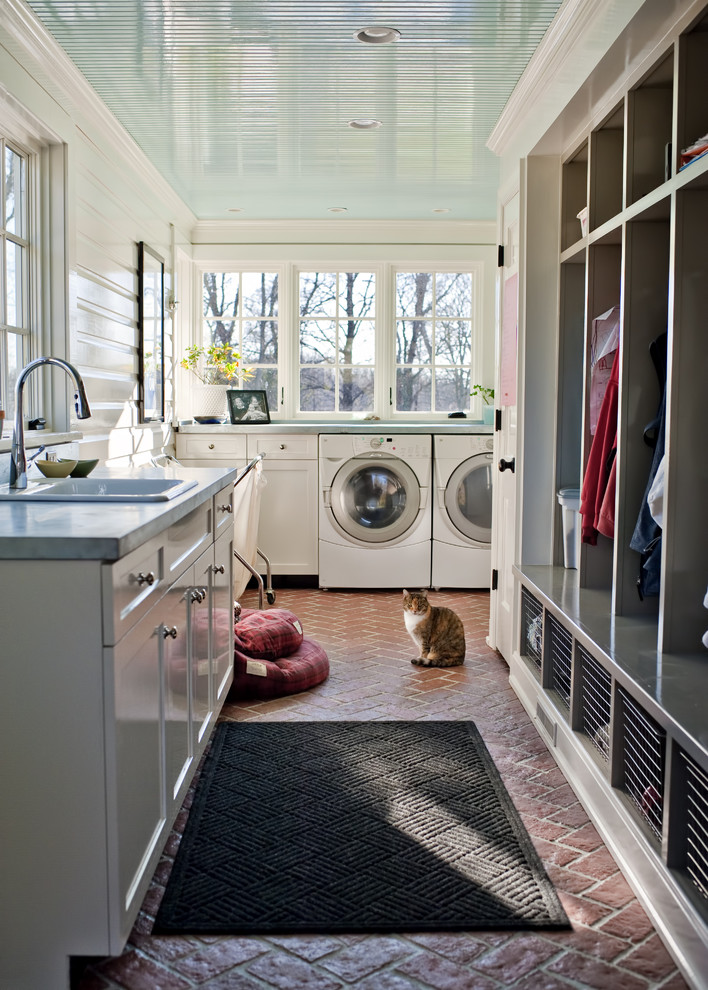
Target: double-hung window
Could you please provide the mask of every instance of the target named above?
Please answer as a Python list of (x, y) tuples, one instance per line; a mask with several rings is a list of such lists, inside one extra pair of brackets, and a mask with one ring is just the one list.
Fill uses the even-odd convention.
[(317, 413), (328, 412), (373, 412), (375, 393), (375, 340), (376, 274), (371, 272), (332, 271), (328, 272), (301, 272), (299, 276), (299, 408), (301, 412)]
[(2, 255), (0, 277), (0, 405), (10, 418), (14, 413), (14, 387), (17, 376), (29, 357), (30, 345), (29, 266), (29, 220), (28, 187), (29, 157), (0, 133), (0, 149), (2, 153), (2, 211), (0, 233)]
[(201, 346), (206, 347), (228, 345), (241, 356), (241, 367), (249, 369), (250, 375), (231, 382), (232, 386), (266, 390), (269, 408), (276, 409), (278, 400), (279, 277), (277, 272), (253, 271), (209, 271), (202, 274), (202, 333)]
[(471, 376), (476, 354), (479, 329), (476, 325), (477, 301), (476, 273), (472, 272), (397, 272), (395, 289), (396, 413), (444, 412), (469, 410)]

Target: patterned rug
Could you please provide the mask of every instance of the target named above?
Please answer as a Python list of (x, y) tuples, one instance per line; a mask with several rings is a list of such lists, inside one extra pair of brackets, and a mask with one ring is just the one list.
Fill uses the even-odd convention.
[(153, 934), (332, 933), (490, 929), (567, 928), (569, 922), (475, 725), (469, 722), (397, 722), (227, 723), (217, 726), (155, 925)]

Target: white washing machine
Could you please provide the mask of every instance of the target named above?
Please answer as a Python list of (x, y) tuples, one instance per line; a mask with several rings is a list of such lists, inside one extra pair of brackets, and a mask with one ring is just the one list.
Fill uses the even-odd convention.
[(352, 434), (321, 435), (319, 446), (319, 583), (321, 587), (383, 588), (426, 587), (430, 585), (432, 437), (428, 435), (398, 435), (384, 432), (370, 435)]
[(491, 580), (491, 548), (493, 461), (493, 437), (489, 435), (445, 435), (434, 436), (434, 458), (435, 492), (433, 511), (432, 572), (431, 584), (435, 588), (489, 588)]

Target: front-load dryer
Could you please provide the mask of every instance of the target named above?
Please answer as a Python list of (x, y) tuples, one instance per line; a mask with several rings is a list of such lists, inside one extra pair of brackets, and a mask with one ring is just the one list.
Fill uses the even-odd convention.
[(444, 435), (434, 436), (434, 459), (435, 493), (433, 510), (432, 573), (431, 585), (435, 588), (489, 588), (491, 575), (491, 552), (493, 457), (493, 439), (491, 435)]
[(403, 435), (383, 433), (370, 435), (346, 434), (321, 435), (319, 450), (319, 583), (321, 587), (383, 588), (430, 587), (432, 439), (429, 435)]

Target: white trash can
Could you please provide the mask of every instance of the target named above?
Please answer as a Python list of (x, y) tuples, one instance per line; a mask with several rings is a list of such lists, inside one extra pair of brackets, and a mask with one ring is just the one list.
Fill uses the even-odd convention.
[(564, 567), (570, 569), (578, 569), (580, 557), (581, 531), (580, 516), (580, 488), (563, 488), (558, 491), (557, 498), (562, 510), (562, 518), (564, 557)]

